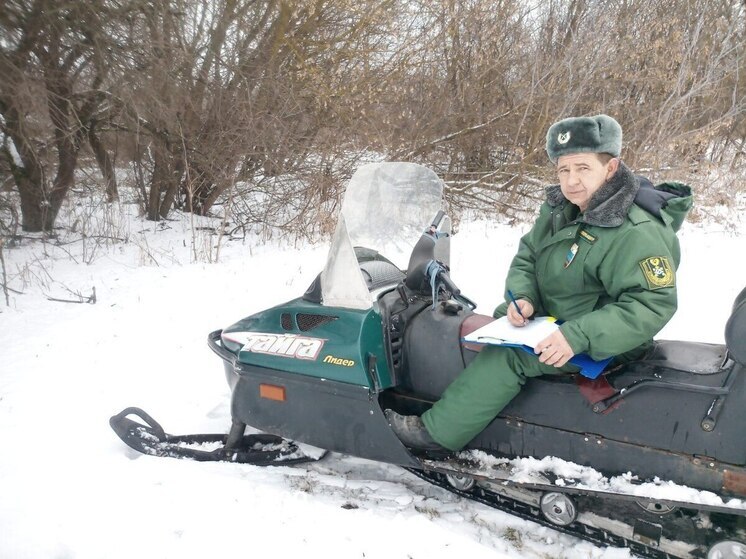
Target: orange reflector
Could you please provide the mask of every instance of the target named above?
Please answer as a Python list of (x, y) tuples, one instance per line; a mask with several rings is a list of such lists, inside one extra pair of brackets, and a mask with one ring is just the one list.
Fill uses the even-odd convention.
[(746, 474), (739, 472), (734, 472), (726, 469), (723, 476), (723, 489), (730, 493), (742, 496), (746, 496)]
[(285, 391), (285, 387), (266, 384), (260, 384), (260, 397), (272, 400), (285, 402), (286, 398)]

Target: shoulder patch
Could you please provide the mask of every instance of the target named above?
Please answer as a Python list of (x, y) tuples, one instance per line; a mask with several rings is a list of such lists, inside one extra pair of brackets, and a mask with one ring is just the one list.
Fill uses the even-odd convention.
[(667, 257), (659, 256), (648, 258), (639, 262), (641, 268), (650, 289), (656, 289), (675, 286), (675, 275)]

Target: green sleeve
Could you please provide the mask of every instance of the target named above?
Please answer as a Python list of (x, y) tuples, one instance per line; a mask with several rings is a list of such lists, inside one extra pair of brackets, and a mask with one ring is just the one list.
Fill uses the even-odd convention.
[[(599, 267), (599, 278), (612, 301), (596, 310), (576, 319), (568, 321), (561, 326), (561, 330), (575, 354), (586, 353), (598, 360), (621, 354), (636, 348), (652, 339), (672, 317), (677, 307), (677, 294), (675, 284), (675, 270), (679, 260), (673, 256), (671, 247), (677, 249), (678, 244), (672, 231), (663, 231), (650, 227), (633, 227), (614, 242)], [(664, 257), (673, 276), (671, 285), (664, 287), (651, 286), (643, 271), (642, 263), (652, 257)], [(673, 242), (665, 242), (664, 235), (673, 236)]]
[[(518, 250), (513, 259), (507, 275), (504, 295), (505, 301), (509, 300), (507, 290), (511, 290), (517, 299), (526, 299), (533, 305), (535, 312), (539, 311), (541, 301), (535, 272), (536, 256), (536, 249), (541, 239), (549, 235), (551, 208), (545, 203), (541, 208), (539, 216), (530, 231), (521, 238)], [(505, 315), (507, 311), (507, 303), (502, 303), (493, 311), (493, 316), (498, 317)]]

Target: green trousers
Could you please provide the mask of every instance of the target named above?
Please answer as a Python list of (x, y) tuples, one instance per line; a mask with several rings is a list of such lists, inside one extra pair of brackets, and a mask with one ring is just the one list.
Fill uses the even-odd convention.
[(536, 356), (518, 348), (499, 346), (486, 346), (471, 363), (447, 388), (440, 399), (422, 417), (425, 426), (434, 440), (443, 446), (454, 451), (462, 448), (488, 425), (497, 415), (519, 392), (526, 379), (546, 374), (578, 373), (579, 368), (569, 364), (559, 368), (542, 364)]

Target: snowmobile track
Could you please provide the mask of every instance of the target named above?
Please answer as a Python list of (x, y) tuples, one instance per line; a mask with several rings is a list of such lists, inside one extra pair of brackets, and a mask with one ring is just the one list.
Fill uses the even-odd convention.
[(545, 526), (555, 531), (579, 538), (600, 546), (626, 548), (636, 555), (651, 559), (682, 559), (678, 556), (672, 555), (638, 541), (618, 536), (600, 528), (576, 522), (568, 526), (555, 525), (544, 518), (539, 507), (493, 492), (478, 486), (470, 490), (461, 490), (454, 487), (448, 482), (445, 474), (411, 468), (405, 468), (410, 472), (424, 480), (462, 497), (510, 514)]
[(654, 498), (628, 493), (599, 489), (594, 489), (578, 484), (578, 480), (565, 476), (559, 476), (551, 471), (535, 472), (533, 481), (523, 480), (517, 481), (511, 477), (511, 470), (512, 466), (507, 457), (504, 463), (491, 466), (487, 469), (479, 463), (467, 458), (429, 459), (426, 456), (422, 463), (426, 469), (437, 473), (461, 476), (467, 476), (476, 480), (489, 481), (497, 483), (514, 485), (524, 489), (542, 492), (552, 491), (559, 492), (574, 496), (580, 496), (631, 502), (650, 501), (670, 507), (695, 510), (699, 511), (746, 517), (746, 509), (729, 506), (669, 499), (663, 498)]

